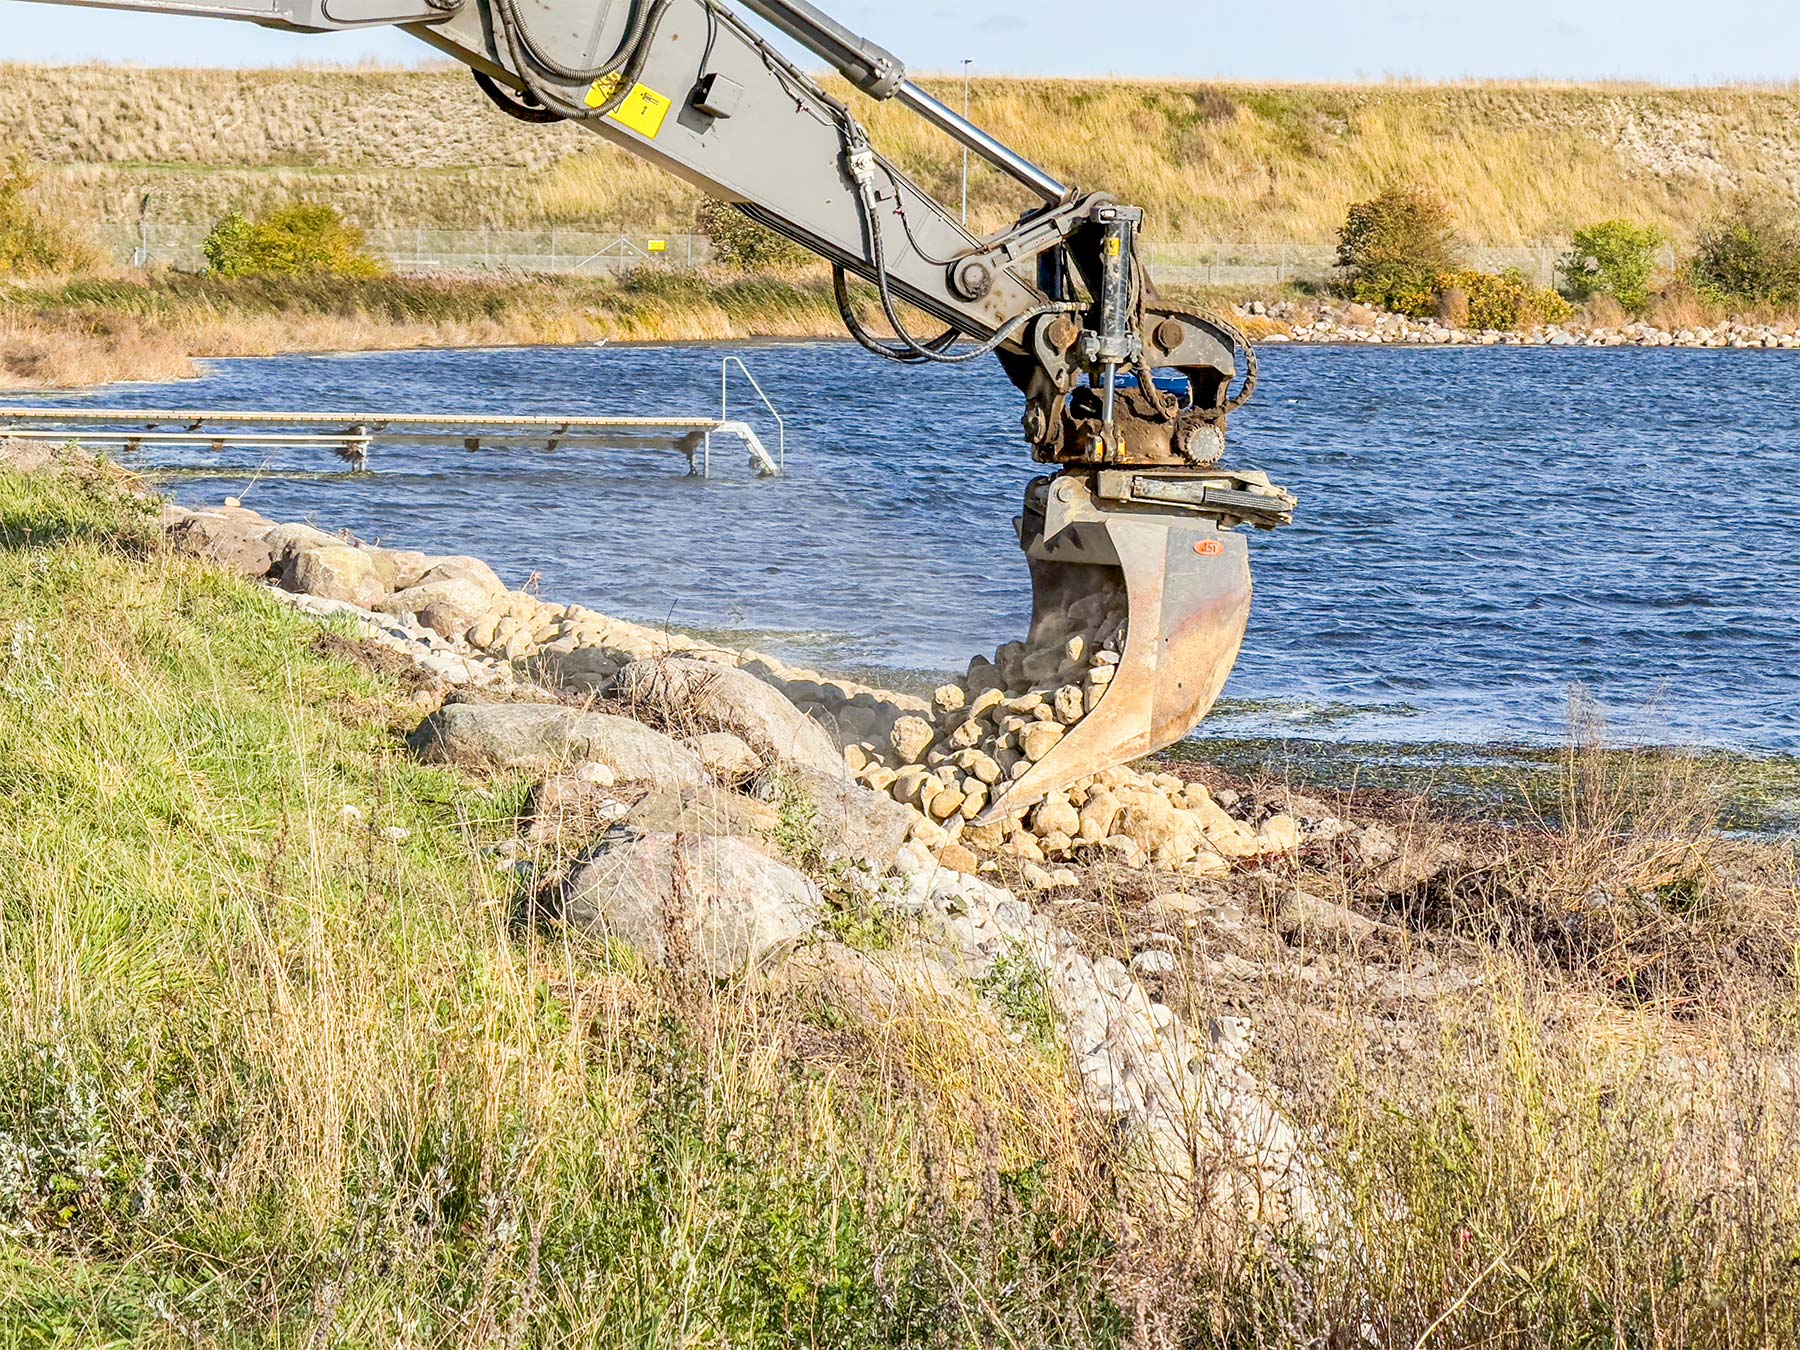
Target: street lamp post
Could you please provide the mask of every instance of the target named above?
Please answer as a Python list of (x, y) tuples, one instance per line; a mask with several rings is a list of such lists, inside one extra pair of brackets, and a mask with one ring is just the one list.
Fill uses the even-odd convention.
[[(970, 150), (965, 146), (963, 150), (962, 167), (961, 220), (966, 227), (968, 219), (969, 195)], [(962, 63), (964, 71), (964, 116), (966, 120), (970, 118), (971, 110), (971, 92), (970, 71), (972, 59), (964, 59)]]

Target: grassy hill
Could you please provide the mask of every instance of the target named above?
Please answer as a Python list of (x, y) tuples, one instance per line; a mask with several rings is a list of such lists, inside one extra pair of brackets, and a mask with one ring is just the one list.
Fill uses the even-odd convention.
[[(1676, 88), (1518, 84), (1298, 86), (1004, 79), (976, 82), (974, 117), (1064, 179), (1113, 191), (1150, 209), (1157, 238), (1172, 241), (1329, 241), (1349, 202), (1401, 177), (1431, 182), (1449, 199), (1469, 240), (1503, 246), (1559, 239), (1583, 225), (1619, 214), (1661, 225), (1681, 242), (1728, 196), (1746, 188), (1800, 201), (1800, 88)], [(459, 69), (233, 71), (0, 66), (10, 96), (0, 103), (0, 147), (20, 149), (45, 167), (44, 197), (71, 218), (134, 218), (139, 191), (152, 190), (157, 218), (190, 222), (300, 199), (330, 199), (366, 226), (615, 226), (673, 232), (691, 223), (697, 197), (686, 185), (572, 127), (530, 128), (495, 114)], [(946, 201), (957, 196), (961, 154), (952, 144), (899, 109), (856, 100), (878, 143)], [(1002, 224), (1023, 202), (996, 173), (977, 168), (973, 212), (984, 228)], [(937, 91), (959, 103), (960, 81)]]

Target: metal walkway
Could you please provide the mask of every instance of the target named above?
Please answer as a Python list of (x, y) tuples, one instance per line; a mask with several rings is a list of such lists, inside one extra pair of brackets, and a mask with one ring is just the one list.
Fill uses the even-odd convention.
[[(735, 354), (722, 361), (720, 417), (712, 418), (501, 416), (482, 414), (406, 414), (0, 407), (0, 437), (113, 448), (129, 454), (153, 446), (199, 447), (217, 454), (232, 446), (259, 448), (328, 448), (358, 472), (369, 471), (372, 446), (381, 443), (439, 446), (458, 445), (470, 453), (493, 447), (539, 447), (552, 452), (563, 449), (669, 449), (686, 455), (692, 475), (711, 477), (714, 437), (733, 437), (748, 453), (751, 466), (760, 477), (779, 477), (785, 470), (785, 424), (759, 385)], [(729, 417), (730, 375), (733, 366), (746, 378), (777, 427), (777, 447), (773, 455), (749, 423)]]

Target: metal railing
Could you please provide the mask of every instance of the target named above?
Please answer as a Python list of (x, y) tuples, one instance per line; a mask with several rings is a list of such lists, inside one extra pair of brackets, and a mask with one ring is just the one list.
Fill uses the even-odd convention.
[(778, 444), (777, 453), (777, 468), (779, 473), (785, 473), (785, 422), (759, 383), (741, 359), (735, 355), (726, 355), (721, 363), (721, 401), (720, 422), (729, 420), (730, 374), (733, 365), (749, 383), (763, 406), (776, 423)]

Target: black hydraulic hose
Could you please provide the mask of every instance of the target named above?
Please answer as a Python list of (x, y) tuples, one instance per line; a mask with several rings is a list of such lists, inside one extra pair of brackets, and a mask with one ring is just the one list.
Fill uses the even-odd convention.
[[(515, 0), (491, 0), (494, 17), (515, 69), (530, 92), (546, 107), (568, 120), (599, 120), (614, 111), (630, 93), (646, 64), (658, 29), (673, 0), (647, 0), (635, 10), (632, 21), (617, 50), (601, 66), (585, 69), (567, 67), (546, 56), (533, 41), (517, 11)], [(615, 88), (597, 109), (574, 103), (544, 83), (541, 75), (576, 84), (595, 83), (616, 76)]]
[(515, 94), (481, 71), (476, 70), (472, 72), (475, 83), (494, 105), (511, 118), (530, 124), (545, 125), (566, 120), (562, 114), (546, 107), (532, 94), (529, 101)]
[[(834, 294), (841, 318), (851, 336), (861, 347), (875, 355), (903, 364), (923, 364), (926, 358), (906, 349), (889, 346), (870, 334), (856, 314), (849, 294), (846, 269), (841, 265), (833, 264)], [(946, 352), (962, 336), (961, 331), (953, 327), (925, 344), (931, 351)]]
[[(886, 318), (911, 360), (947, 364), (964, 364), (990, 355), (1015, 336), (1032, 320), (1051, 313), (1080, 311), (1085, 307), (1072, 303), (1053, 303), (1027, 311), (1012, 318), (991, 338), (966, 352), (952, 354), (933, 345), (920, 343), (906, 329), (893, 296), (886, 264), (885, 245), (871, 179), (865, 177), (858, 184), (858, 193), (877, 289)], [(883, 354), (909, 359), (889, 348)]]
[(1255, 346), (1242, 331), (1229, 321), (1213, 313), (1208, 316), (1231, 336), (1245, 353), (1246, 367), (1243, 383), (1236, 397), (1228, 397), (1219, 410), (1219, 415), (1224, 416), (1235, 412), (1247, 404), (1255, 393), (1259, 379), (1259, 360)]
[(522, 50), (542, 72), (572, 84), (591, 83), (616, 72), (645, 40), (652, 12), (666, 8), (669, 0), (641, 0), (635, 5), (627, 29), (613, 55), (599, 66), (590, 68), (567, 67), (548, 56), (532, 37), (517, 9), (515, 0), (492, 0), (493, 7), (499, 11), (515, 35)]

